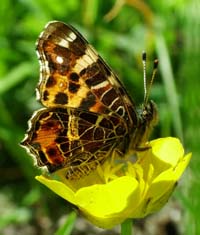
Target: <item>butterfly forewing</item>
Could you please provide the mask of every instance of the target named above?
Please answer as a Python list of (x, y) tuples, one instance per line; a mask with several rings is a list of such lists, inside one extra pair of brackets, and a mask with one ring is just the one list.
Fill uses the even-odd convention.
[(46, 26), (45, 31), (41, 34), (37, 43), (37, 48), (41, 66), (41, 75), (38, 87), (39, 98), (43, 105), (47, 107), (58, 107), (56, 106), (80, 108), (93, 112), (102, 113), (114, 113), (129, 121), (130, 124), (135, 125), (137, 124), (137, 120), (134, 109), (133, 103), (124, 89), (116, 76), (92, 47), (73, 27), (60, 22), (51, 22)]

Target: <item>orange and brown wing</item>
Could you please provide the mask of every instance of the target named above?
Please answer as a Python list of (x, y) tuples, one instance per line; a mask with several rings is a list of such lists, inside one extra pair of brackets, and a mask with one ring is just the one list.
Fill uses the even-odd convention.
[(51, 108), (47, 109), (42, 109), (34, 114), (31, 120), (29, 129), (25, 138), (21, 144), (27, 148), (31, 154), (36, 157), (38, 166), (46, 166), (51, 173), (62, 168), (66, 168), (66, 177), (70, 179), (79, 178), (80, 176), (89, 174), (91, 171), (95, 169), (98, 164), (102, 164), (112, 152), (114, 148), (123, 154), (127, 146), (122, 145), (126, 143), (125, 139), (128, 138), (128, 134), (127, 127), (123, 121), (123, 120), (115, 116), (109, 116), (105, 114), (99, 114), (72, 108), (62, 109), (64, 108)]
[(130, 126), (136, 126), (138, 121), (134, 105), (126, 92), (123, 88), (120, 82), (116, 76), (88, 42), (83, 37), (83, 36), (72, 27), (61, 22), (49, 22), (39, 37), (37, 44), (37, 50), (40, 62), (41, 70), (40, 81), (37, 88), (38, 98), (45, 107), (69, 107), (78, 108), (93, 112), (118, 115), (129, 122)]

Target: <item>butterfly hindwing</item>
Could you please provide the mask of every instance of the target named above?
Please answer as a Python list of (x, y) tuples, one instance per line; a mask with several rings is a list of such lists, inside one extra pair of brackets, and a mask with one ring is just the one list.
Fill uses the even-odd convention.
[(27, 134), (27, 138), (24, 143), (29, 145), (30, 153), (37, 156), (37, 162), (39, 166), (47, 166), (50, 172), (63, 168), (70, 169), (71, 174), (78, 169), (86, 168), (93, 169), (99, 164), (102, 164), (114, 148), (118, 149), (118, 152), (123, 152), (125, 147), (120, 144), (124, 139), (127, 134), (127, 128), (119, 117), (109, 116), (105, 114), (99, 114), (81, 110), (74, 108), (69, 108), (65, 109), (61, 108), (50, 108), (48, 109), (42, 109), (36, 112), (30, 121), (33, 123)]

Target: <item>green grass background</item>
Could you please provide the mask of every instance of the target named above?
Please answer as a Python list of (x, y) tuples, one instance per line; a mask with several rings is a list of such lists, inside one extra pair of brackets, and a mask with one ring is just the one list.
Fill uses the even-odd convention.
[[(47, 21), (58, 20), (71, 24), (79, 30), (97, 50), (119, 76), (132, 97), (139, 106), (143, 100), (143, 74), (141, 56), (143, 49), (147, 52), (148, 59), (147, 66), (147, 74), (150, 79), (154, 59), (159, 58), (159, 70), (151, 92), (151, 98), (157, 103), (159, 112), (159, 124), (153, 132), (152, 138), (168, 136), (175, 136), (182, 139), (186, 152), (193, 151), (193, 157), (189, 167), (173, 196), (179, 202), (182, 211), (181, 226), (182, 234), (196, 235), (200, 233), (200, 91), (200, 4), (198, 0), (141, 1), (127, 0), (124, 6), (107, 15), (117, 1), (111, 0), (86, 0), (82, 1), (74, 0), (2, 0), (0, 6), (0, 156), (0, 231), (0, 235), (4, 234), (7, 228), (11, 227), (16, 230), (28, 224), (34, 226), (36, 234), (53, 234), (58, 227), (58, 219), (72, 211), (71, 206), (38, 183), (33, 177), (40, 172), (33, 165), (33, 160), (19, 145), (27, 128), (27, 122), (34, 110), (38, 109), (40, 105), (35, 98), (35, 89), (39, 76), (39, 66), (35, 51), (35, 42)], [(118, 1), (119, 5), (123, 1)]]

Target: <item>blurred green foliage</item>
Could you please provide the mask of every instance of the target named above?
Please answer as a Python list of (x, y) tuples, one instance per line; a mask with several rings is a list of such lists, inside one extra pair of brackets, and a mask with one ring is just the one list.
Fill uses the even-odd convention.
[(120, 7), (121, 0), (117, 2), (119, 7), (108, 13), (117, 1), (90, 0), (81, 1), (75, 0), (15, 0), (2, 0), (0, 6), (0, 141), (0, 181), (1, 185), (0, 198), (0, 234), (17, 234), (15, 233), (6, 233), (7, 230), (17, 229), (23, 234), (52, 234), (58, 226), (59, 218), (72, 210), (67, 203), (37, 183), (33, 177), (40, 172), (33, 165), (33, 160), (19, 145), (27, 128), (27, 121), (33, 112), (42, 106), (35, 100), (35, 89), (39, 76), (39, 66), (35, 51), (35, 42), (47, 21), (58, 20), (71, 24), (77, 28), (109, 63), (122, 80), (130, 94), (138, 105), (143, 102), (143, 76), (141, 54), (144, 49), (148, 56), (147, 73), (150, 78), (154, 58), (159, 57), (159, 71), (151, 92), (151, 98), (157, 103), (160, 117), (159, 125), (155, 129), (152, 137), (177, 136), (183, 140), (186, 150), (193, 152), (192, 163), (175, 194), (183, 211), (181, 227), (182, 234), (200, 234), (200, 224), (198, 219), (200, 215), (200, 156), (200, 123), (200, 97), (199, 93), (200, 83), (199, 77), (200, 71), (200, 29), (199, 25), (200, 19), (200, 4), (198, 0), (142, 1), (127, 0), (125, 5)]

